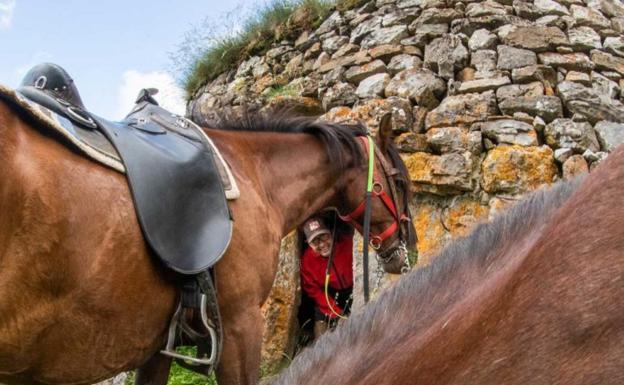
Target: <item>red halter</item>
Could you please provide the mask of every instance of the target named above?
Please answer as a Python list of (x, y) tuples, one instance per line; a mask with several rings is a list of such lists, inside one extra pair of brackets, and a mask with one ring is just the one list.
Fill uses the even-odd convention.
[[(394, 200), (384, 191), (383, 186), (379, 181), (376, 164), (373, 173), (373, 197), (378, 197), (396, 220), (393, 223), (380, 233), (376, 235), (371, 232), (370, 237), (370, 244), (376, 250), (380, 248), (383, 241), (388, 238), (398, 230), (401, 221), (409, 221), (409, 217), (402, 212), (400, 217)], [(361, 233), (363, 227), (355, 220), (364, 214), (365, 208), (365, 199), (360, 203), (351, 213), (344, 215), (338, 214), (340, 219), (351, 224)], [(389, 173), (386, 169), (383, 157), (379, 157), (386, 180)], [(364, 137), (360, 137), (363, 143), (365, 149), (365, 153), (368, 154), (369, 150), (368, 140)], [(394, 197), (396, 197), (394, 190), (390, 185)]]

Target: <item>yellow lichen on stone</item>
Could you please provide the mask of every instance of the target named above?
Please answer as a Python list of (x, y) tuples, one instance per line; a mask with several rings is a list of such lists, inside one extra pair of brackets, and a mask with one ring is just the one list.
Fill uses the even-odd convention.
[(267, 74), (254, 82), (252, 88), (253, 91), (259, 94), (263, 92), (266, 89), (275, 85), (275, 80), (272, 75), (268, 74)]
[(265, 320), (264, 326), (262, 350), (262, 361), (264, 366), (273, 370), (279, 367), (285, 358), (293, 353), (296, 329), (297, 306), (300, 297), (299, 288), (299, 273), (298, 264), (299, 254), (297, 232), (292, 232), (282, 240), (278, 270), (268, 299), (262, 306), (261, 310)]
[(431, 175), (433, 171), (431, 167), (431, 163), (435, 155), (430, 154), (422, 152), (417, 152), (404, 157), (404, 162), (406, 166), (409, 173), (410, 179), (412, 182), (416, 182), (425, 183), (431, 181)]
[(467, 236), (473, 229), (474, 225), (482, 221), (486, 220), (489, 212), (489, 207), (469, 197), (465, 197), (454, 200), (453, 201), (446, 212), (443, 219), (445, 228), (447, 228), (453, 237), (458, 236)]
[(432, 259), (441, 249), (448, 240), (448, 236), (442, 222), (442, 214), (439, 206), (431, 202), (419, 202), (413, 210), (412, 208), (413, 220), (414, 225), (418, 239), (417, 245), (418, 253), (418, 266), (428, 265)]
[(482, 164), (482, 188), (489, 193), (520, 193), (534, 190), (543, 185), (555, 182), (558, 172), (553, 156), (552, 150), (548, 146), (536, 147), (515, 146), (499, 146), (489, 151)]

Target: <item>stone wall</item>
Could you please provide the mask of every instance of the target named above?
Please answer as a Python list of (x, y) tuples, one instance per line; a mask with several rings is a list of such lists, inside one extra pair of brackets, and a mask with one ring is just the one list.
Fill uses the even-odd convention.
[(418, 236), (419, 265), (425, 264), (454, 236), (467, 234), (472, 224), (490, 217), (531, 190), (593, 169), (618, 144), (624, 141), (624, 77), (624, 6), (620, 0), (377, 0), (345, 12), (334, 12), (317, 30), (304, 32), (297, 40), (278, 43), (263, 56), (251, 58), (202, 87), (188, 106), (188, 114), (200, 124), (209, 124), (214, 118), (214, 112), (243, 105), (261, 110), (283, 106), (294, 107), (303, 113), (323, 113), (322, 119), (343, 122), (361, 120), (374, 130), (382, 113), (392, 111), (396, 142), (409, 169), (414, 190), (413, 213)]

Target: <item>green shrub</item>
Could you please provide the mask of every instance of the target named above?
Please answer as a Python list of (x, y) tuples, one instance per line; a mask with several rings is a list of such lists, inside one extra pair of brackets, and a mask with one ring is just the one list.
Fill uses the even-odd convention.
[[(364, 0), (273, 0), (272, 2), (256, 10), (255, 14), (247, 19), (240, 30), (236, 32), (231, 30), (222, 37), (206, 36), (211, 42), (208, 47), (197, 52), (200, 45), (206, 42), (189, 35), (172, 59), (182, 74), (182, 79), (189, 98), (202, 86), (219, 75), (234, 68), (242, 61), (254, 55), (262, 55), (270, 48), (272, 43), (286, 39), (295, 39), (303, 30), (311, 30), (319, 26), (322, 22), (337, 5), (351, 3), (360, 3)], [(201, 35), (201, 31), (196, 30), (192, 32)]]

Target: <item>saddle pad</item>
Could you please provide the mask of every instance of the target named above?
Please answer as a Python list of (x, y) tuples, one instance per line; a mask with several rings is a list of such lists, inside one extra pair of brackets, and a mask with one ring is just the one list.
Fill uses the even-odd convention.
[[(108, 139), (98, 130), (86, 129), (57, 113), (28, 99), (12, 89), (0, 84), (0, 97), (19, 107), (31, 117), (48, 128), (56, 132), (72, 143), (75, 147), (85, 155), (98, 162), (121, 173), (126, 173), (126, 169), (118, 153)], [(210, 146), (215, 158), (215, 162), (221, 177), (227, 200), (235, 200), (241, 195), (235, 179), (228, 164), (212, 141), (201, 128), (189, 119), (184, 118), (188, 124), (192, 125), (203, 135)]]
[[(112, 122), (90, 115), (97, 123), (99, 134), (94, 130), (89, 135), (81, 131), (89, 131), (64, 121), (62, 104), (35, 90), (24, 89), (18, 90), (58, 112), (57, 117), (40, 110), (14, 91), (1, 88), (0, 96), (12, 102), (41, 122), (64, 129), (58, 132), (80, 148), (89, 143), (89, 151), (108, 165), (118, 170), (114, 155), (120, 154), (132, 194), (138, 219), (146, 241), (156, 254), (169, 268), (184, 274), (195, 274), (215, 265), (228, 247), (232, 231), (232, 221), (212, 152), (207, 145), (207, 139), (202, 130), (197, 131), (195, 125), (179, 125), (176, 116), (155, 105), (145, 102), (138, 104), (123, 122)], [(103, 150), (91, 144), (102, 134), (113, 143), (114, 149)], [(79, 131), (81, 136), (71, 134)]]

